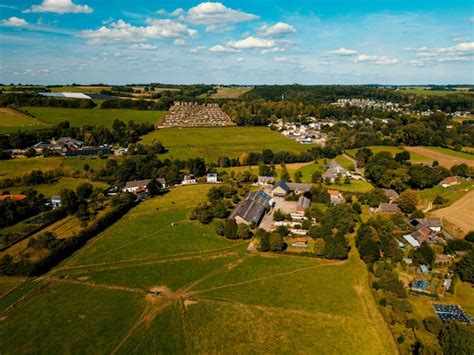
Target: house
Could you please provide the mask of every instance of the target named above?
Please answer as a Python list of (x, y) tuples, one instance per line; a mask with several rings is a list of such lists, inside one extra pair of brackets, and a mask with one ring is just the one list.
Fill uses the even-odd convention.
[(298, 195), (310, 193), (311, 191), (312, 186), (311, 184), (297, 183), (287, 183), (287, 185), (289, 188), (290, 192), (294, 193)]
[(451, 263), (451, 257), (445, 254), (436, 254), (434, 263), (438, 265), (447, 265)]
[(451, 176), (442, 180), (439, 184), (440, 185), (444, 188), (447, 188), (456, 185), (460, 183), (460, 177), (458, 176)]
[(285, 180), (279, 180), (274, 186), (272, 190), (272, 196), (277, 197), (285, 197), (290, 191), (290, 189), (288, 185)]
[(334, 183), (337, 178), (339, 178), (350, 177), (351, 175), (348, 171), (341, 166), (338, 162), (334, 160), (329, 165), (327, 169), (322, 175), (322, 179), (324, 180), (328, 180), (332, 183)]
[(265, 213), (271, 204), (271, 196), (262, 190), (250, 193), (248, 197), (244, 201), (239, 204), (229, 217), (229, 219), (234, 219), (237, 224), (248, 224), (254, 223), (258, 226), (262, 219)]
[[(431, 294), (432, 289), (430, 283), (428, 282), (430, 281), (417, 279), (415, 278), (412, 282), (410, 287), (412, 291), (422, 292), (424, 293)], [(423, 266), (427, 267), (424, 265), (423, 265)]]
[(443, 282), (443, 289), (444, 287), (445, 291), (449, 291), (450, 287), (451, 289), (452, 283), (452, 279), (444, 279)]
[(270, 185), (274, 184), (275, 181), (273, 176), (258, 176), (258, 178), (256, 184), (256, 185), (260, 186), (265, 185)]
[(413, 248), (417, 248), (420, 247), (420, 243), (414, 238), (410, 235), (404, 235), (403, 237)]
[(308, 246), (308, 242), (307, 238), (297, 238), (295, 239), (294, 239), (291, 245), (293, 247), (303, 248), (307, 248)]
[(207, 176), (207, 183), (218, 183), (218, 177), (217, 173), (208, 173)]
[(428, 217), (430, 218), (415, 218), (411, 219), (408, 223), (411, 227), (413, 227), (417, 229), (428, 228), (432, 231), (437, 233), (441, 232), (443, 225), (442, 220), (439, 218)]
[(311, 201), (310, 199), (303, 195), (299, 197), (298, 201), (297, 212), (303, 213), (310, 207)]
[(399, 195), (395, 190), (391, 189), (383, 189), (384, 194), (388, 197), (389, 197), (391, 203), (397, 200), (399, 196)]
[(419, 267), (420, 272), (424, 274), (425, 276), (429, 275), (430, 271), (429, 272), (429, 267), (427, 265), (421, 264)]
[(51, 200), (51, 204), (53, 208), (60, 208), (61, 206), (62, 205), (60, 196), (52, 196)]
[[(139, 193), (146, 192), (147, 188), (147, 187), (152, 181), (152, 179), (146, 179), (142, 180), (135, 180), (126, 182), (126, 184), (122, 191), (125, 192), (133, 193), (137, 194)], [(163, 188), (166, 188), (166, 179), (162, 178), (158, 178), (154, 180)]]
[(381, 203), (378, 208), (379, 212), (384, 213), (395, 213), (400, 212), (400, 210), (398, 206), (398, 204), (385, 203)]
[(340, 204), (345, 203), (345, 199), (342, 194), (342, 193), (336, 190), (328, 190), (328, 193), (330, 197), (330, 200), (331, 204), (336, 205)]
[(185, 175), (181, 183), (182, 185), (195, 184), (196, 184), (196, 179), (194, 175), (190, 174), (189, 175)]
[(433, 232), (430, 228), (423, 226), (423, 227), (412, 233), (411, 234), (412, 237), (418, 241), (420, 245), (424, 243), (431, 244), (443, 243), (445, 242), (443, 238), (438, 236), (436, 232)]
[(15, 201), (19, 201), (23, 200), (27, 198), (27, 196), (22, 194), (3, 194), (5, 195), (0, 195), (0, 201), (4, 201), (9, 199), (10, 200)]
[(305, 137), (301, 140), (301, 144), (312, 144), (313, 142), (312, 138), (305, 136), (307, 137)]

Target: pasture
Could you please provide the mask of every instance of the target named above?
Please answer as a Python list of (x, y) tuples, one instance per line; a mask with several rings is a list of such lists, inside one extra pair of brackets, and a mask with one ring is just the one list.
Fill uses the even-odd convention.
[(234, 99), (238, 98), (248, 92), (252, 90), (252, 88), (248, 87), (218, 87), (216, 92), (209, 96), (209, 98), (214, 99)]
[[(428, 155), (425, 155), (424, 152), (418, 150), (413, 148), (419, 148), (417, 147), (412, 147), (404, 146), (406, 147), (388, 146), (368, 146), (367, 148), (371, 149), (374, 154), (383, 151), (388, 151), (394, 156), (399, 153), (405, 150), (409, 151), (411, 157), (410, 161), (413, 163), (430, 163), (436, 159), (434, 159)], [(360, 148), (351, 149), (345, 152), (352, 157), (355, 157), (355, 155)], [(440, 161), (440, 165), (444, 165), (441, 163)]]
[(11, 133), (16, 132), (19, 130), (31, 130), (43, 128), (48, 126), (36, 119), (23, 114), (15, 110), (8, 108), (0, 108), (0, 133)]
[(111, 90), (111, 86), (62, 86), (58, 87), (47, 87), (53, 92), (60, 92), (77, 93), (92, 94), (99, 93), (103, 90)]
[(33, 158), (22, 158), (7, 160), (0, 160), (0, 179), (8, 177), (15, 177), (24, 175), (31, 172), (33, 170), (38, 170), (47, 171), (54, 170), (60, 167), (63, 160), (63, 158), (59, 157), (49, 157), (45, 158), (41, 157), (37, 157)]
[(87, 109), (55, 108), (47, 107), (24, 107), (22, 108), (34, 115), (39, 121), (48, 126), (54, 126), (63, 121), (69, 121), (71, 126), (79, 127), (85, 125), (90, 125), (103, 126), (111, 128), (115, 119), (118, 119), (126, 123), (131, 120), (137, 123), (147, 123), (156, 124), (164, 117), (165, 111), (148, 111), (124, 109), (99, 109), (101, 108)]
[(458, 88), (454, 90), (433, 90), (432, 91), (430, 87), (414, 87), (410, 88), (402, 88), (397, 92), (408, 94), (420, 95), (433, 96), (441, 96), (461, 94), (474, 94), (471, 92), (467, 91), (467, 89), (462, 88)]
[(444, 227), (448, 232), (457, 237), (464, 237), (469, 231), (474, 230), (474, 190), (469, 191), (471, 192), (465, 194), (460, 198), (448, 207), (436, 210), (431, 213), (432, 216), (442, 218), (444, 225)]
[(200, 157), (204, 158), (208, 161), (217, 161), (218, 157), (223, 156), (227, 156), (231, 158), (237, 158), (243, 154), (251, 152), (260, 152), (264, 149), (270, 149), (274, 151), (288, 151), (297, 153), (309, 149), (307, 145), (300, 144), (264, 127), (220, 127), (218, 128), (167, 128), (158, 130), (150, 133), (144, 136), (141, 142), (145, 144), (151, 144), (154, 140), (158, 140), (170, 151), (162, 157), (185, 159), (193, 157)]
[(48, 198), (54, 195), (59, 195), (60, 191), (67, 188), (74, 190), (81, 184), (86, 182), (91, 183), (95, 188), (105, 189), (109, 186), (107, 184), (100, 182), (93, 182), (86, 179), (79, 178), (61, 177), (57, 182), (50, 184), (44, 184), (29, 186), (17, 186), (4, 189), (8, 191), (13, 194), (21, 193), (29, 188), (32, 188), (43, 194), (44, 196)]
[(474, 155), (445, 148), (439, 147), (425, 147), (419, 146), (417, 147), (405, 147), (411, 154), (419, 154), (423, 155), (427, 157), (432, 161), (436, 160), (443, 166), (449, 168), (454, 165), (458, 165), (464, 163), (470, 166), (474, 166)]
[[(249, 254), (246, 250), (248, 242), (225, 240), (215, 235), (213, 225), (204, 226), (187, 220), (188, 211), (204, 199), (209, 186), (199, 185), (172, 189), (168, 194), (146, 201), (133, 209), (117, 223), (92, 240), (78, 252), (50, 273), (23, 285), (1, 302), (0, 343), (5, 354), (30, 352), (53, 353), (75, 352), (86, 353), (248, 353), (321, 353), (392, 354), (397, 352), (395, 342), (374, 301), (369, 287), (366, 267), (353, 250), (348, 261), (332, 261), (272, 254)], [(156, 295), (147, 292), (154, 286)]]

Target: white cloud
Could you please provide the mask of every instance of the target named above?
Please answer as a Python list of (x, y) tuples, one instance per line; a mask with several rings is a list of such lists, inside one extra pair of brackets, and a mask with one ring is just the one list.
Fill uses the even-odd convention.
[(274, 58), (274, 61), (278, 62), (287, 63), (294, 63), (294, 60), (288, 57), (278, 57)]
[(245, 60), (245, 59), (241, 57), (236, 59), (238, 60), (236, 61), (240, 62), (244, 62)]
[(297, 32), (294, 26), (291, 25), (286, 23), (280, 22), (279, 22), (271, 26), (265, 25), (261, 26), (259, 30), (261, 35), (265, 37), (269, 37), (280, 36)]
[(347, 56), (349, 56), (356, 55), (358, 51), (344, 48), (340, 48), (340, 49), (329, 51), (324, 53), (327, 55)]
[(474, 23), (474, 16), (472, 16), (468, 18), (467, 21), (470, 23)]
[(189, 9), (187, 12), (182, 9), (176, 9), (172, 14), (175, 16), (179, 16), (179, 19), (196, 25), (203, 25), (208, 26), (209, 32), (216, 31), (216, 28), (226, 27), (226, 25), (255, 20), (259, 18), (259, 16), (230, 8), (219, 2), (204, 2)]
[(182, 46), (186, 44), (186, 41), (184, 39), (178, 38), (179, 39), (175, 39), (173, 43), (176, 46)]
[(360, 63), (367, 62), (382, 65), (389, 65), (398, 63), (398, 60), (396, 59), (385, 56), (380, 56), (372, 55), (374, 56), (363, 54), (362, 55), (358, 55), (354, 60), (355, 63)]
[(228, 47), (240, 50), (243, 49), (265, 49), (272, 48), (276, 46), (275, 41), (271, 39), (266, 39), (254, 37), (251, 36), (244, 39), (236, 41), (229, 41), (227, 44)]
[(78, 5), (73, 3), (72, 0), (45, 0), (39, 5), (34, 5), (29, 9), (22, 11), (28, 13), (39, 13), (48, 12), (60, 14), (71, 13), (92, 13), (93, 9), (87, 5)]
[(423, 61), (419, 60), (411, 60), (406, 63), (412, 66), (418, 67), (422, 67), (426, 65), (425, 64)]
[(18, 27), (23, 27), (28, 26), (28, 22), (26, 20), (14, 16), (4, 20), (3, 19), (1, 23), (5, 26)]
[(286, 50), (286, 48), (276, 47), (272, 47), (274, 48), (264, 49), (259, 53), (263, 54), (279, 52), (285, 52)]
[(235, 52), (239, 52), (238, 50), (220, 45), (215, 45), (211, 47), (210, 46), (209, 51), (217, 53), (226, 53)]
[(158, 48), (156, 45), (153, 45), (144, 43), (141, 43), (137, 44), (133, 44), (129, 46), (130, 49), (145, 50), (154, 50)]
[(78, 36), (87, 39), (91, 43), (97, 44), (98, 43), (116, 41), (141, 41), (153, 38), (158, 38), (175, 39), (185, 37), (194, 37), (198, 34), (196, 30), (188, 28), (188, 26), (184, 24), (168, 19), (147, 19), (148, 26), (136, 27), (122, 20), (112, 23), (111, 23), (109, 27), (103, 26), (96, 30), (85, 30), (80, 32)]
[(424, 65), (430, 63), (438, 63), (461, 62), (469, 62), (473, 60), (474, 52), (474, 42), (462, 42), (450, 47), (430, 48), (426, 47), (414, 48), (406, 48), (407, 51), (415, 52), (416, 59), (410, 62), (416, 63), (420, 62)]

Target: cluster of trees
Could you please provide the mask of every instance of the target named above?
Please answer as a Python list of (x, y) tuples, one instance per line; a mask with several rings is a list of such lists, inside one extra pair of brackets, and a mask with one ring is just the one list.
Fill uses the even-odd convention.
[(234, 219), (227, 219), (223, 220), (216, 220), (215, 228), (217, 235), (222, 236), (233, 240), (240, 239), (245, 240), (251, 238), (253, 234), (249, 226), (245, 224), (237, 224)]
[(255, 234), (255, 238), (258, 246), (258, 250), (262, 252), (266, 252), (270, 251), (275, 252), (283, 251), (287, 248), (287, 244), (284, 242), (283, 238), (285, 233), (284, 229), (280, 229), (279, 231), (275, 232), (268, 232), (263, 229), (259, 228)]
[(75, 191), (69, 189), (65, 189), (61, 190), (59, 195), (61, 199), (61, 209), (67, 214), (71, 215), (75, 214), (75, 216), (85, 224), (90, 219), (92, 211), (89, 210), (89, 201), (94, 200), (95, 202), (99, 202), (104, 199), (103, 195), (102, 195), (100, 190), (94, 190), (93, 184), (87, 183), (82, 183), (77, 187)]
[(19, 260), (15, 260), (9, 255), (5, 255), (0, 258), (0, 274), (7, 275), (25, 275), (32, 276), (41, 274), (48, 271), (51, 268), (80, 248), (89, 240), (117, 221), (135, 205), (135, 197), (127, 193), (115, 195), (111, 202), (111, 208), (79, 232), (69, 238), (57, 239), (53, 235), (41, 236), (36, 242), (31, 242), (33, 247), (38, 248), (41, 246), (45, 246), (47, 253), (42, 259), (31, 259), (28, 255), (22, 254)]
[[(435, 317), (428, 317), (423, 320), (423, 327), (431, 334), (435, 335), (444, 354), (470, 354), (474, 353), (474, 330), (472, 326), (468, 324), (462, 324), (453, 320), (443, 322), (439, 319)], [(419, 342), (414, 345), (418, 354), (426, 353), (433, 353), (433, 350), (426, 344)]]
[[(45, 199), (43, 195), (32, 189), (28, 189), (25, 193), (26, 197), (25, 199), (19, 200), (5, 199), (0, 201), (0, 228), (2, 228), (13, 225), (25, 219), (47, 210), (45, 206)], [(8, 195), (8, 192), (4, 193)]]
[[(191, 220), (197, 220), (203, 224), (207, 224), (211, 222), (216, 218), (221, 219), (227, 218), (230, 214), (232, 209), (240, 200), (238, 190), (230, 186), (224, 185), (218, 187), (214, 187), (209, 190), (207, 195), (208, 201), (199, 204), (196, 208), (192, 210), (190, 217)], [(221, 230), (221, 222), (216, 224), (216, 230)], [(231, 239), (236, 239), (234, 238), (228, 237)]]
[(27, 185), (29, 186), (43, 184), (48, 184), (56, 182), (60, 175), (61, 175), (59, 171), (50, 171), (44, 172), (40, 170), (34, 170), (22, 176), (15, 177), (11, 177), (0, 180), (0, 189), (8, 188), (12, 186), (22, 186)]
[(97, 105), (92, 100), (86, 99), (66, 99), (54, 97), (49, 97), (35, 94), (31, 93), (9, 93), (5, 94), (0, 94), (0, 106), (3, 107), (11, 106), (15, 107), (24, 106), (56, 107), (67, 108), (79, 108), (88, 109), (93, 108)]

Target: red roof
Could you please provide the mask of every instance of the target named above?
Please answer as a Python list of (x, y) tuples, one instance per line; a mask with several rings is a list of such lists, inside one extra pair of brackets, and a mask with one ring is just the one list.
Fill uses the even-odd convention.
[(340, 192), (336, 190), (328, 190), (328, 194), (331, 195), (337, 196), (340, 195)]
[(0, 195), (0, 201), (3, 201), (7, 199), (10, 199), (14, 201), (19, 201), (24, 199), (28, 196), (20, 194), (19, 194), (10, 194), (6, 195)]
[(459, 182), (459, 178), (456, 176), (452, 176), (444, 179), (440, 182), (440, 185), (453, 185), (458, 183)]

